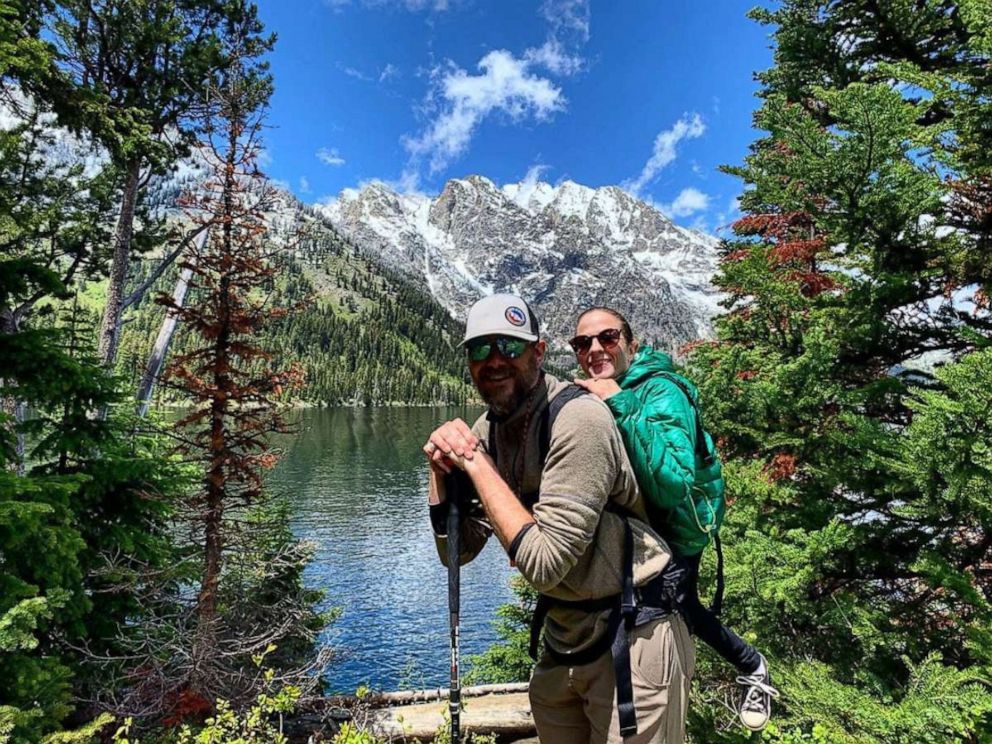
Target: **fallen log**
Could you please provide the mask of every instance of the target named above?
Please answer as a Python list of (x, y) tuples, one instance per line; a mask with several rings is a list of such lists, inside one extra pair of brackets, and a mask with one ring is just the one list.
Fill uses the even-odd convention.
[[(300, 711), (287, 726), (287, 733), (297, 735), (330, 725), (334, 731), (339, 724), (350, 719), (385, 740), (395, 742), (430, 741), (446, 723), (448, 688), (432, 688), (421, 690), (373, 693), (360, 696), (348, 695), (328, 696), (309, 701), (308, 712)], [(531, 714), (526, 683), (470, 686), (462, 689), (461, 730), (466, 733), (495, 734), (498, 742), (518, 742), (537, 735)]]
[[(323, 698), (323, 704), (329, 708), (351, 708), (360, 704), (370, 708), (379, 708), (389, 706), (401, 706), (416, 703), (447, 699), (449, 692), (447, 688), (432, 688), (423, 690), (370, 693), (363, 696), (350, 695), (330, 696)], [(527, 692), (528, 682), (480, 685), (461, 688), (462, 698), (489, 695)]]
[[(513, 741), (536, 734), (536, 729), (531, 713), (528, 695), (525, 691), (499, 694), (483, 694), (464, 700), (460, 720), (462, 733), (495, 734), (499, 741)], [(370, 715), (371, 728), (378, 733), (397, 738), (429, 740), (441, 729), (447, 725), (445, 716), (447, 706), (446, 697), (442, 700), (391, 707), (372, 711)]]

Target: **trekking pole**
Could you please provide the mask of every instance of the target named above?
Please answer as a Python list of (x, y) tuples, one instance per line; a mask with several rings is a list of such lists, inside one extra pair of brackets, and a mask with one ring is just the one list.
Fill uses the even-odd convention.
[(460, 598), (460, 535), (461, 479), (465, 477), (460, 471), (455, 471), (446, 477), (446, 493), (449, 505), (447, 520), (448, 599), (449, 607), (450, 641), (450, 670), (449, 709), (451, 732), (450, 738), (451, 744), (460, 744), (460, 693), (459, 652)]

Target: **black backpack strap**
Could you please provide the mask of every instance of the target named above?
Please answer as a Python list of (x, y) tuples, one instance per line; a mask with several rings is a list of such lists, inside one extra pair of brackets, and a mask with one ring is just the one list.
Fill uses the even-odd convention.
[(537, 661), (538, 657), (538, 646), (545, 619), (552, 604), (552, 600), (546, 594), (539, 594), (537, 600), (531, 620), (530, 629), (529, 654), (532, 660)]
[(612, 609), (608, 626), (602, 638), (591, 647), (578, 654), (566, 655), (557, 654), (545, 643), (547, 650), (556, 663), (578, 666), (590, 663), (601, 656), (608, 648), (611, 652), (615, 677), (617, 706), (621, 737), (627, 737), (637, 733), (636, 709), (634, 702), (630, 656), (630, 637), (638, 617), (638, 606), (634, 588), (633, 569), (633, 534), (629, 519), (622, 515), (624, 526), (624, 543), (622, 589), (620, 594), (600, 599), (571, 602), (555, 599), (539, 593), (530, 629), (530, 655), (536, 661), (540, 635), (548, 612), (555, 605), (576, 607), (590, 612)]
[[(624, 520), (624, 538), (622, 590), (619, 597), (604, 598), (613, 608), (605, 639), (612, 637), (610, 648), (614, 666), (620, 734), (625, 738), (637, 733), (636, 709), (634, 701), (630, 660), (630, 635), (635, 626), (638, 614), (633, 575), (633, 532), (628, 518), (617, 509), (611, 509), (609, 504), (606, 509), (616, 511)], [(569, 402), (588, 393), (583, 387), (571, 383), (550, 401), (541, 416), (539, 438), (541, 461), (545, 461), (550, 448), (550, 436), (555, 421), (562, 408)], [(536, 658), (539, 637), (549, 608), (557, 602), (543, 595), (539, 595), (531, 626), (530, 651), (532, 658)], [(569, 659), (570, 664), (588, 663), (591, 659)], [(594, 604), (605, 609), (601, 601), (590, 603), (575, 603), (588, 605), (591, 611)], [(597, 648), (595, 652), (595, 659), (604, 651)]]
[(612, 653), (615, 677), (619, 727), (621, 736), (625, 738), (637, 733), (636, 709), (634, 704), (630, 657), (630, 635), (635, 626), (638, 609), (634, 592), (633, 569), (633, 535), (629, 519), (624, 518), (624, 571), (618, 621), (611, 649)]
[(717, 560), (716, 590), (710, 606), (710, 610), (714, 615), (719, 616), (722, 611), (722, 605), (724, 594), (724, 587), (725, 583), (724, 574), (724, 556), (718, 530), (713, 534)]
[(564, 405), (573, 400), (588, 394), (586, 390), (578, 385), (571, 383), (553, 398), (541, 413), (539, 436), (540, 457), (542, 463), (546, 460), (550, 447), (551, 430), (557, 417)]

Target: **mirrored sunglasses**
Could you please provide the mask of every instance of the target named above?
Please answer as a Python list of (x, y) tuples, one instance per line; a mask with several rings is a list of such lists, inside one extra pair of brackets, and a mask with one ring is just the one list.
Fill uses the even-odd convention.
[(512, 360), (522, 356), (531, 342), (521, 339), (509, 337), (498, 337), (494, 339), (481, 338), (470, 341), (465, 345), (468, 359), (473, 362), (480, 362), (489, 358), (495, 348), (500, 355), (507, 359)]
[(619, 342), (622, 334), (620, 329), (609, 328), (611, 329), (605, 329), (594, 335), (580, 335), (576, 336), (569, 341), (569, 344), (576, 353), (584, 353), (590, 349), (592, 344), (593, 339), (597, 339), (603, 349), (607, 349), (615, 347)]

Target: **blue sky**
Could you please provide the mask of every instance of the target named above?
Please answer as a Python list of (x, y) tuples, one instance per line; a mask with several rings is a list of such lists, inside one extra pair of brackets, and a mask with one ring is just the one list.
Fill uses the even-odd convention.
[(744, 17), (752, 2), (654, 0), (259, 0), (260, 15), (268, 28), (280, 36), (271, 60), (276, 87), (268, 120), (266, 171), (308, 202), (322, 201), (376, 178), (401, 189), (436, 194), (448, 179), (479, 173), (501, 185), (537, 177), (552, 184), (567, 179), (592, 187), (618, 185), (659, 207), (680, 224), (714, 231), (734, 217), (733, 203), (741, 188), (739, 181), (716, 171), (719, 164), (739, 164), (755, 134), (750, 118), (758, 103), (752, 72), (771, 66), (768, 30)]

